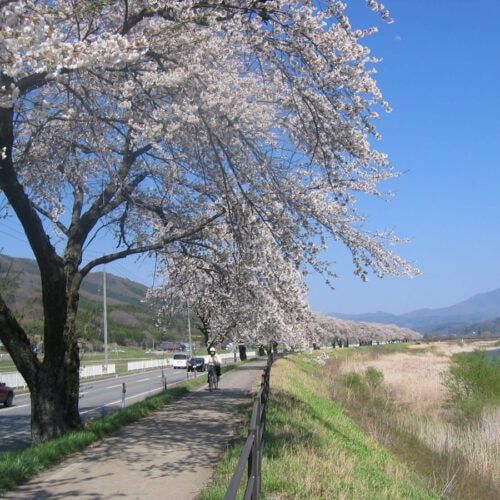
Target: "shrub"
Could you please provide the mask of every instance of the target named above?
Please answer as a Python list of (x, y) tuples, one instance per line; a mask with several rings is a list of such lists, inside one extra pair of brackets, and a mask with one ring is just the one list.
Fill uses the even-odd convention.
[(368, 366), (365, 371), (365, 379), (370, 388), (375, 389), (379, 388), (382, 384), (384, 380), (384, 376), (383, 372), (373, 367)]
[(475, 351), (471, 353), (460, 354), (452, 358), (449, 369), (444, 375), (443, 383), (449, 392), (448, 404), (457, 411), (457, 416), (462, 419), (470, 419), (475, 420), (481, 416), (485, 406), (500, 404), (500, 365), (486, 355), (486, 351)]
[(363, 386), (363, 382), (361, 377), (359, 373), (355, 372), (348, 372), (350, 373), (346, 373), (343, 377), (343, 384), (349, 388), (359, 388)]

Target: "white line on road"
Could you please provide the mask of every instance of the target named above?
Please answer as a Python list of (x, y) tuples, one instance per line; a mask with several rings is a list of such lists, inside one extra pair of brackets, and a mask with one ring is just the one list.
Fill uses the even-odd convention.
[[(119, 400), (112, 401), (103, 405), (94, 407), (88, 410), (82, 411), (80, 411), (80, 414), (84, 414), (94, 412), (99, 409), (102, 408), (109, 407), (107, 406), (120, 405), (121, 403), (121, 399)], [(161, 392), (161, 389), (155, 389), (148, 391), (138, 394), (132, 395), (126, 398), (126, 400), (128, 400), (145, 396), (149, 395), (153, 392)]]
[(29, 404), (22, 404), (20, 405), (16, 404), (10, 407), (6, 407), (2, 408), (1, 413), (2, 414), (5, 412), (12, 411), (16, 409), (22, 408), (30, 406)]

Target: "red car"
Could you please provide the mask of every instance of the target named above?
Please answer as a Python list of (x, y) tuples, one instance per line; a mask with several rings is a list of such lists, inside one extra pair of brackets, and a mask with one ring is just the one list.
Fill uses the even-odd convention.
[(0, 403), (3, 403), (5, 407), (9, 407), (12, 405), (14, 397), (14, 389), (8, 386), (3, 382), (0, 382)]

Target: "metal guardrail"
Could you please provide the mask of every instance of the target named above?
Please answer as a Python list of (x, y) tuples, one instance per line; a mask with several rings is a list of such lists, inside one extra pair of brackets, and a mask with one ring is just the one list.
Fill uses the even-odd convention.
[(249, 428), (249, 432), (235, 471), (228, 487), (224, 500), (234, 500), (242, 482), (243, 476), (247, 469), (247, 482), (244, 497), (245, 500), (259, 500), (261, 492), (261, 471), (267, 408), (270, 386), (270, 376), (271, 366), (274, 360), (273, 354), (269, 354), (267, 365), (262, 376), (261, 386), (255, 398)]

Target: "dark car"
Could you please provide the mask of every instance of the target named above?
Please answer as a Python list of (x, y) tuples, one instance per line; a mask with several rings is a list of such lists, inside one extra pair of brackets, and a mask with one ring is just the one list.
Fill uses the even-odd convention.
[(205, 359), (202, 357), (193, 357), (188, 360), (187, 366), (187, 370), (188, 372), (193, 371), (191, 372), (197, 371), (202, 372), (206, 370), (205, 363)]
[(3, 382), (0, 382), (0, 403), (3, 403), (5, 407), (9, 407), (12, 405), (14, 397), (14, 389), (8, 386)]

